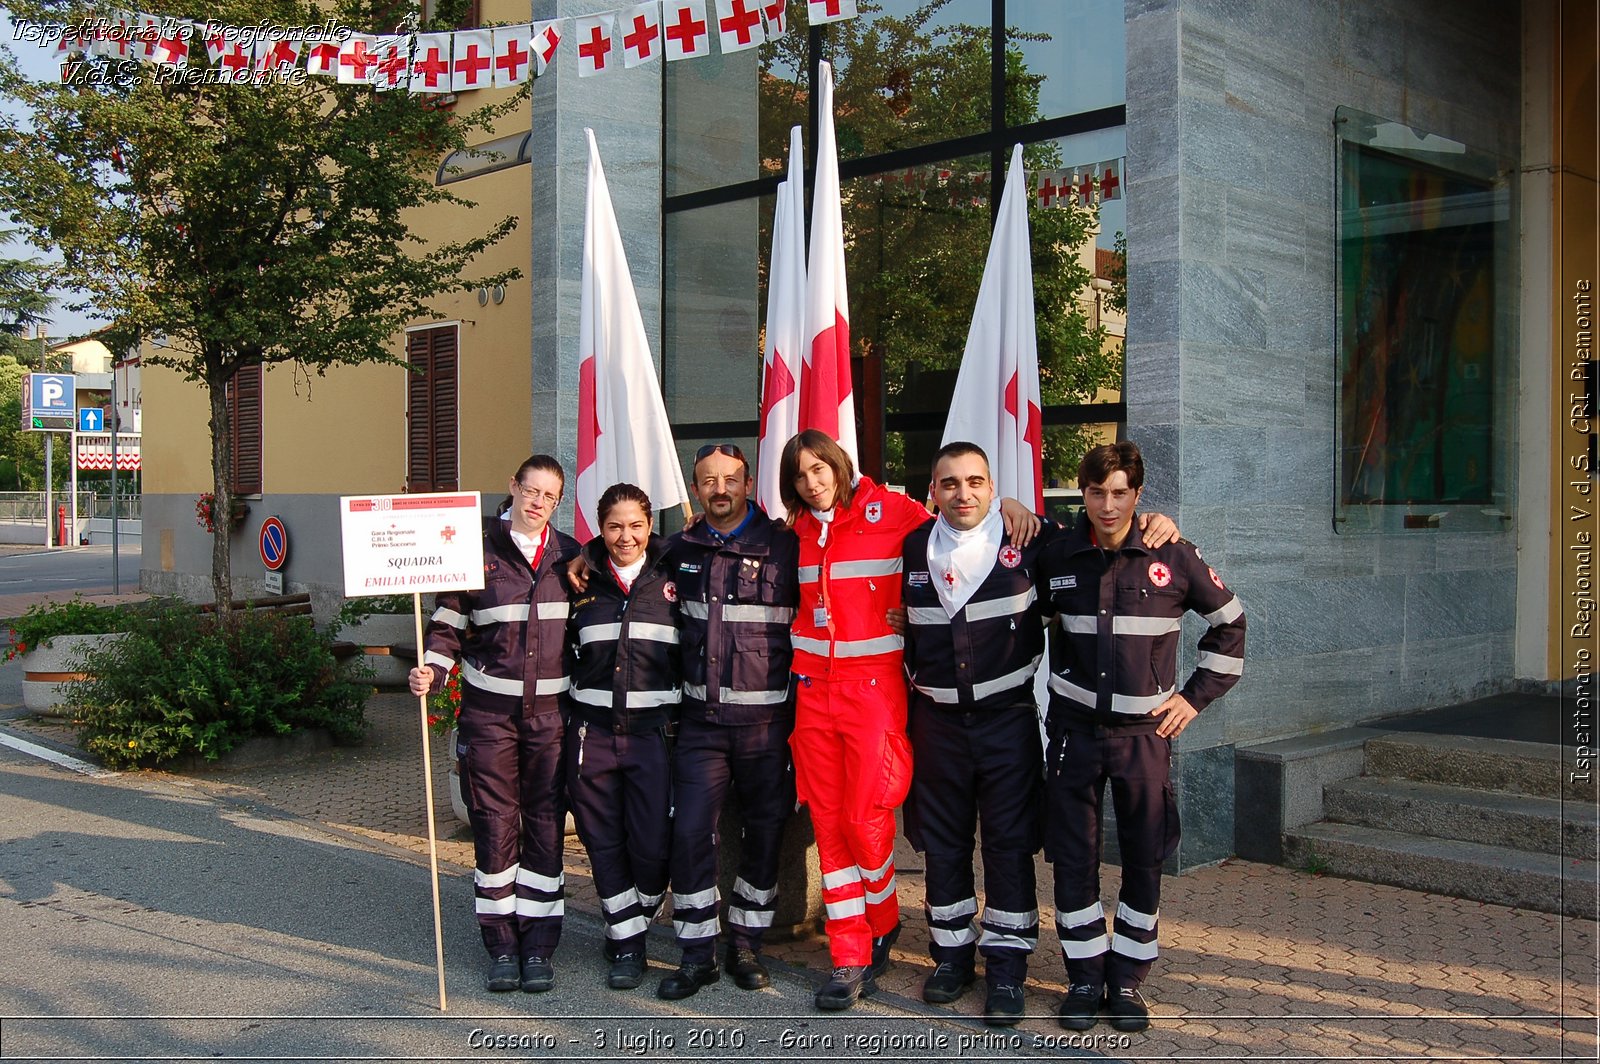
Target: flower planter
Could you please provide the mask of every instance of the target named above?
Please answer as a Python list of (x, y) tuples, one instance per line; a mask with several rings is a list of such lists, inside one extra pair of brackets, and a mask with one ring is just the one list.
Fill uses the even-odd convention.
[(104, 634), (70, 634), (51, 637), (36, 645), (20, 657), (24, 671), (23, 686), (23, 700), (25, 708), (37, 712), (58, 714), (67, 694), (66, 684), (89, 678), (87, 674), (75, 670), (86, 652), (100, 649), (123, 636), (119, 633)]
[(391, 648), (397, 644), (409, 646), (415, 642), (415, 622), (412, 614), (370, 614), (354, 624), (346, 626), (338, 636), (362, 648), (363, 662), (374, 671), (374, 685), (381, 687), (406, 687), (410, 661), (392, 654)]

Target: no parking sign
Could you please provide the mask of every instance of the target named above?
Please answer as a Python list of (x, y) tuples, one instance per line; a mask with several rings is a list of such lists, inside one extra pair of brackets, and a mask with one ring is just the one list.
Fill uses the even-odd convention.
[(268, 571), (277, 572), (283, 568), (287, 559), (287, 536), (286, 529), (280, 518), (274, 515), (266, 518), (262, 523), (259, 534), (259, 548), (261, 560)]

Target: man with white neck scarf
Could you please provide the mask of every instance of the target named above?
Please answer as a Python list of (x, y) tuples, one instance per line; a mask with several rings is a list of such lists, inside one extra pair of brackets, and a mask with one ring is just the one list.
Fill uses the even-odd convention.
[[(923, 997), (931, 1003), (953, 1003), (975, 979), (975, 955), (982, 952), (988, 989), (983, 1016), (990, 1025), (1013, 1025), (1023, 1017), (1027, 958), (1037, 945), (1038, 925), (1034, 857), (1041, 847), (1040, 812), (1043, 754), (1032, 680), (1044, 650), (1043, 618), (1032, 578), (1038, 556), (1057, 530), (1049, 521), (1027, 547), (1013, 546), (1004, 532), (985, 451), (971, 442), (946, 443), (934, 460), (930, 491), (939, 513), (936, 521), (907, 535), (903, 557), (903, 591), (906, 608), (905, 661), (912, 685), (908, 728), (913, 749), (913, 784), (904, 810), (907, 837), (926, 858), (926, 904), (935, 969), (924, 982)], [(974, 834), (981, 818), (986, 899), (980, 922), (973, 873)], [(1151, 538), (1177, 534), (1169, 519), (1152, 514)]]

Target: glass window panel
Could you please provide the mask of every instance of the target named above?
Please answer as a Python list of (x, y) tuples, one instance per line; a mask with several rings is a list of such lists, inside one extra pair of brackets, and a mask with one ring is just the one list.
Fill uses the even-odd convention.
[(1013, 125), (1124, 104), (1126, 53), (1123, 0), (1006, 0), (1005, 13), (1008, 35), (1006, 124)]
[(1025, 148), (1037, 205), (1053, 206), (1075, 196), (1077, 204), (1095, 206), (1100, 216), (1096, 245), (1107, 250), (1115, 248), (1117, 233), (1126, 231), (1125, 167), (1126, 163), (1126, 127), (1120, 126), (1036, 143)]
[(757, 123), (766, 93), (757, 89), (765, 80), (761, 56), (765, 49), (754, 49), (728, 54), (714, 52), (709, 56), (664, 64), (664, 190), (668, 197), (758, 178)]

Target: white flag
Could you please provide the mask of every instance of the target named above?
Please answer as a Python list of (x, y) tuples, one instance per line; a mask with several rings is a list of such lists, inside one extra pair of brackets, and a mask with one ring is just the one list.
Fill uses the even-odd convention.
[(803, 180), (804, 169), (801, 130), (797, 125), (791, 129), (788, 176), (778, 187), (770, 257), (760, 430), (757, 469), (757, 502), (770, 516), (781, 518), (787, 515), (781, 497), (779, 473), (782, 449), (799, 428), (799, 383), (805, 334), (804, 324), (806, 281)]
[(415, 40), (411, 68), (411, 93), (447, 93), (451, 91), (452, 80), (451, 71), (453, 33), (432, 33), (418, 35)]
[(1027, 207), (1030, 191), (1024, 183), (1021, 146), (1014, 147), (942, 443), (962, 441), (975, 443), (987, 452), (996, 496), (1015, 498), (1043, 511), (1042, 422)]
[(721, 51), (726, 54), (759, 46), (765, 42), (761, 7), (757, 0), (716, 0), (717, 21)]
[(526, 81), (532, 76), (532, 57), (530, 52), (532, 28), (530, 24), (493, 28), (494, 62), (493, 83), (496, 88), (510, 87)]
[(613, 63), (614, 47), (614, 13), (609, 12), (599, 15), (575, 19), (574, 37), (579, 60), (579, 77), (589, 77), (604, 74)]
[(589, 161), (580, 303), (580, 368), (576, 492), (576, 536), (584, 542), (598, 534), (597, 503), (604, 490), (617, 482), (632, 483), (647, 492), (657, 512), (687, 502), (689, 497), (663, 403), (645, 329), (592, 130), (587, 130)]
[(859, 473), (850, 358), (850, 338), (839, 178), (833, 112), (833, 85), (830, 63), (818, 63), (819, 129), (807, 277), (806, 322), (807, 349), (802, 371), (800, 429), (817, 428), (834, 438), (846, 452)]

